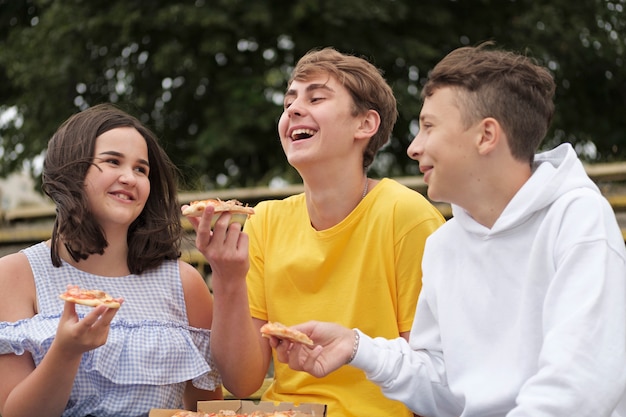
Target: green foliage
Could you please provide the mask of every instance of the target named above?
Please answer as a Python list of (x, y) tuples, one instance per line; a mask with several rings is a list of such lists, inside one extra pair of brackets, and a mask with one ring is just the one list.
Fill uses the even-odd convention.
[(327, 46), (366, 57), (383, 69), (398, 98), (400, 117), (392, 139), (372, 168), (374, 177), (416, 174), (417, 165), (404, 154), (413, 135), (420, 106), (419, 92), (428, 70), (451, 49), (493, 39), (499, 46), (526, 52), (551, 68), (557, 81), (557, 115), (545, 145), (568, 141), (581, 147), (593, 142), (598, 152), (587, 157), (600, 161), (626, 158), (626, 72), (624, 68), (625, 0), (552, 1), (546, 4), (529, 0), (432, 1), (392, 0), (268, 0), (261, 2), (246, 0), (204, 0), (174, 2), (170, 0), (0, 0), (0, 112), (15, 108), (19, 117), (0, 127), (0, 176), (20, 168), (42, 152), (56, 127), (72, 113), (103, 101), (116, 102), (156, 131), (172, 159), (182, 170), (186, 189), (266, 185), (276, 176), (295, 183), (300, 179), (286, 162), (275, 130), (287, 77), (296, 60), (311, 48)]

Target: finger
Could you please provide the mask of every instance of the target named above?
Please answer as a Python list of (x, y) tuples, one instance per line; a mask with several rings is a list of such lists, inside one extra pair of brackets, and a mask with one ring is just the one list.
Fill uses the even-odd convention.
[(290, 353), (293, 346), (293, 345), (294, 344), (289, 341), (285, 340), (280, 340), (276, 347), (276, 351), (278, 359), (282, 362), (287, 363), (291, 362), (290, 361)]
[(234, 248), (239, 248), (242, 226), (238, 223), (235, 222), (227, 226), (227, 229), (224, 242), (226, 246)]
[(108, 308), (104, 305), (100, 305), (93, 308), (89, 313), (84, 316), (80, 322), (83, 326), (88, 327), (92, 327), (99, 322), (100, 318), (101, 318)]
[(243, 250), (247, 253), (248, 252), (249, 242), (249, 237), (247, 233), (240, 232), (238, 239), (237, 248)]
[(203, 215), (199, 218), (195, 218), (198, 220), (198, 224), (196, 228), (196, 245), (199, 249), (204, 248), (208, 245), (213, 235), (211, 228), (211, 222), (214, 211), (214, 207), (210, 206), (204, 210)]
[(270, 335), (268, 336), (270, 337), (265, 336), (268, 338), (269, 343), (272, 348), (276, 349), (277, 345), (278, 347), (282, 341), (282, 340), (274, 336)]
[[(188, 216), (188, 215), (184, 217), (186, 217), (187, 221), (189, 221), (194, 230), (197, 231), (198, 223), (199, 225), (199, 220), (197, 217), (193, 216)], [(181, 206), (181, 214), (189, 207), (191, 207), (187, 204), (185, 204)]]
[(98, 321), (97, 325), (102, 326), (106, 326), (108, 327), (119, 310), (119, 308), (107, 308), (104, 312), (100, 317)]
[(65, 301), (64, 304), (63, 314), (63, 319), (66, 320), (70, 320), (70, 319), (77, 323), (78, 320), (78, 316), (76, 312), (76, 307), (75, 303), (69, 301)]
[(307, 353), (303, 351), (302, 345), (298, 344), (294, 344), (286, 353), (288, 357), (288, 362), (289, 367), (295, 370), (302, 370), (300, 364), (303, 360), (299, 357), (302, 355), (306, 355)]
[(236, 224), (232, 225), (230, 223), (232, 216), (230, 212), (221, 212), (219, 217), (216, 221), (213, 228), (214, 233), (214, 237), (218, 242), (222, 242), (227, 243), (227, 239), (234, 233), (231, 233), (237, 225)]
[(307, 355), (300, 355), (299, 358), (300, 360), (298, 364), (302, 370), (312, 373), (316, 370), (316, 366), (318, 362), (318, 358), (319, 358), (323, 351), (322, 346), (318, 345), (312, 349), (308, 349)]
[(197, 231), (199, 225), (200, 219), (197, 217), (191, 217), (190, 215), (187, 219), (191, 225), (195, 232), (196, 231)]

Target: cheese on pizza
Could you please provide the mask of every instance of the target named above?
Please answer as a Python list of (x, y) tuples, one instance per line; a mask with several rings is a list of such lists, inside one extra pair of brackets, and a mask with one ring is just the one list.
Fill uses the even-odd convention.
[(121, 305), (120, 300), (114, 298), (102, 290), (97, 290), (83, 289), (76, 285), (68, 285), (66, 291), (58, 296), (63, 300), (77, 304), (95, 307), (99, 305), (104, 305), (110, 308), (119, 308)]

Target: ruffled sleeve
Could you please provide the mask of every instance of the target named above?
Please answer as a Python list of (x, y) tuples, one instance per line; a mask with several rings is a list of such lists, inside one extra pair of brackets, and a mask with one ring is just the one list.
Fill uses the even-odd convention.
[(31, 318), (22, 320), (15, 322), (0, 322), (0, 354), (12, 354), (21, 355), (25, 352), (30, 352), (35, 360), (35, 364), (38, 364), (49, 348), (55, 336), (59, 320), (59, 316), (55, 317), (44, 317), (37, 315)]
[[(106, 344), (83, 355), (80, 372), (102, 377), (115, 384), (124, 385), (166, 385), (191, 380), (198, 389), (215, 390), (222, 383), (210, 356), (210, 331), (179, 324), (148, 320), (134, 323), (116, 319), (112, 324)], [(56, 333), (59, 317), (42, 317), (37, 315), (32, 318), (13, 323), (0, 322), (0, 354), (10, 353), (22, 354), (26, 351), (32, 353), (36, 366), (48, 350)]]
[(210, 331), (177, 324), (148, 321), (133, 323), (122, 321), (115, 321), (112, 326), (107, 343), (101, 347), (87, 353), (84, 358), (85, 372), (96, 372), (117, 384), (136, 384), (159, 385), (177, 383), (182, 381), (193, 380), (195, 387), (212, 390), (219, 384), (219, 378), (215, 368), (210, 365)]

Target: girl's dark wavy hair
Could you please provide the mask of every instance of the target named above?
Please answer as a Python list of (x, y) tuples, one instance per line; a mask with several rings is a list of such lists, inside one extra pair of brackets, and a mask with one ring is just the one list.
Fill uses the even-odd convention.
[(59, 244), (65, 245), (74, 260), (86, 259), (92, 254), (102, 254), (108, 243), (102, 229), (90, 212), (84, 185), (84, 181), (88, 170), (94, 163), (95, 142), (97, 137), (110, 130), (122, 127), (131, 127), (137, 130), (145, 140), (148, 148), (150, 193), (143, 211), (129, 228), (127, 239), (129, 248), (127, 261), (130, 272), (136, 274), (158, 266), (166, 259), (176, 259), (180, 257), (180, 247), (183, 234), (177, 192), (179, 171), (161, 147), (155, 135), (133, 116), (110, 104), (100, 104), (73, 115), (63, 123), (49, 141), (43, 167), (42, 190), (56, 203), (56, 216), (51, 237), (51, 258), (54, 266), (60, 267)]

